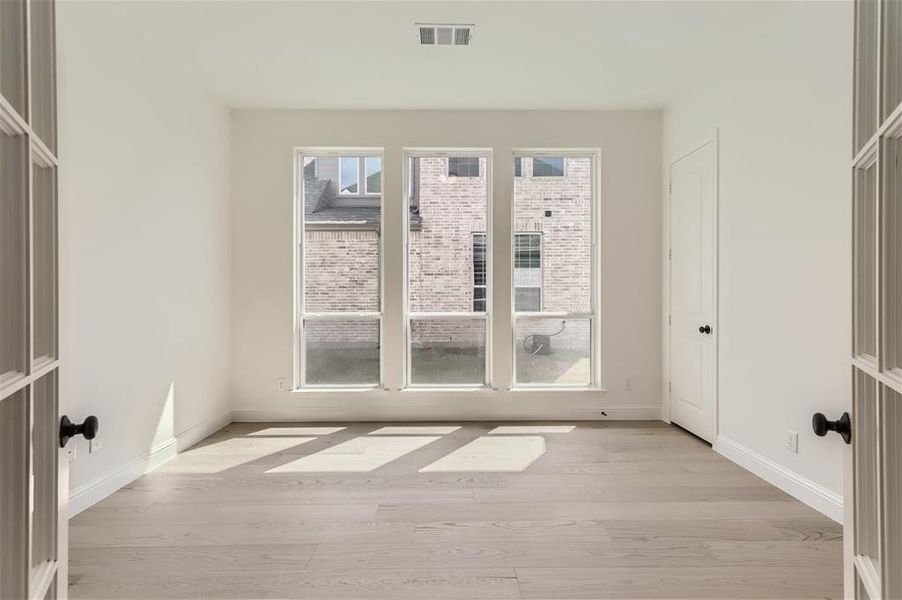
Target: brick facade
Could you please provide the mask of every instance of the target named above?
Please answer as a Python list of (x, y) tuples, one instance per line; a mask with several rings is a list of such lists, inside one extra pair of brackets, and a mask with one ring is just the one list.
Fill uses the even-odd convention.
[[(448, 175), (448, 158), (418, 158), (419, 180), (418, 212), (420, 225), (410, 232), (409, 278), (411, 312), (469, 312), (473, 310), (473, 234), (486, 232), (486, 160), (480, 159), (479, 177), (457, 177)], [(522, 159), (522, 176), (514, 178), (516, 233), (534, 232), (541, 233), (541, 303), (544, 311), (588, 312), (590, 307), (591, 239), (591, 160), (587, 158), (567, 159), (564, 177), (533, 177), (532, 159)], [(350, 231), (338, 226), (329, 232), (321, 226), (305, 232), (306, 311), (379, 310), (378, 231)], [(484, 328), (472, 322), (434, 321), (417, 325), (414, 342), (418, 345), (469, 347), (484, 337)], [(308, 341), (337, 346), (355, 345), (361, 338), (362, 326), (345, 323), (331, 328), (321, 325), (308, 332)], [(555, 338), (555, 347), (576, 346), (586, 348), (589, 327), (575, 321), (564, 334)], [(560, 320), (545, 322), (530, 321), (529, 332), (552, 333), (560, 328)], [(505, 240), (494, 240), (496, 254), (509, 248)], [(366, 338), (372, 340), (372, 331), (367, 328)]]

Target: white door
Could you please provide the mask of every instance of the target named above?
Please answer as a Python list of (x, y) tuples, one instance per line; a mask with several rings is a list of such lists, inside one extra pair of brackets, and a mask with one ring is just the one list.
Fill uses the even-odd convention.
[(712, 444), (716, 433), (715, 420), (716, 347), (717, 336), (715, 299), (716, 253), (716, 143), (713, 138), (687, 154), (673, 161), (670, 166), (670, 317), (669, 349), (671, 421)]
[[(847, 446), (845, 465), (844, 526), (846, 569), (846, 597), (867, 600), (902, 598), (902, 3), (898, 0), (855, 0), (855, 53), (853, 139), (853, 230), (852, 257), (853, 272), (851, 444)], [(840, 415), (817, 416), (822, 434), (828, 433), (824, 419), (839, 421)], [(846, 420), (829, 424), (831, 429), (843, 429)], [(840, 443), (838, 436), (824, 442)]]
[(0, 0), (0, 598), (54, 599), (66, 597), (67, 518), (68, 466), (60, 447), (58, 235), (55, 42), (54, 7), (52, 0)]

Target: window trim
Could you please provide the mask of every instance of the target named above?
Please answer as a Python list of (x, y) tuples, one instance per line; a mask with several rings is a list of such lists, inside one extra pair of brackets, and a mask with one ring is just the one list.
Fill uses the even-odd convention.
[[(483, 177), (486, 194), (486, 230), (489, 234), (486, 240), (486, 312), (469, 311), (455, 312), (418, 312), (410, 310), (410, 278), (409, 273), (410, 249), (410, 209), (405, 207), (403, 232), (403, 291), (402, 298), (404, 329), (404, 354), (402, 384), (401, 391), (435, 390), (494, 390), (492, 306), (493, 290), (491, 285), (493, 269), (493, 191), (492, 148), (438, 148), (404, 147), (402, 151), (403, 176), (402, 187), (405, 191), (402, 202), (405, 206), (409, 206), (411, 158), (473, 158), (486, 159), (485, 172), (479, 175)], [(411, 381), (411, 363), (412, 321), (419, 319), (460, 319), (481, 320), (485, 322), (485, 359), (484, 382), (476, 384), (416, 384)]]
[[(380, 157), (384, 163), (384, 147), (293, 147), (294, 186), (293, 249), (293, 326), (292, 383), (290, 392), (348, 391), (385, 391), (385, 367), (384, 360), (385, 334), (384, 309), (385, 271), (384, 267), (385, 253), (384, 241), (385, 205), (380, 201), (380, 229), (378, 233), (378, 275), (379, 294), (377, 311), (305, 311), (304, 282), (305, 246), (303, 242), (305, 229), (305, 193), (304, 158), (339, 157), (357, 157), (362, 160), (367, 157)], [(356, 320), (378, 320), (379, 332), (379, 381), (374, 384), (306, 384), (306, 341), (304, 337), (305, 321), (320, 320)], [(381, 200), (381, 195), (369, 197), (372, 201)], [(339, 180), (341, 168), (339, 163)], [(360, 166), (358, 161), (358, 176)]]
[[(544, 311), (533, 311), (515, 311), (514, 286), (515, 235), (510, 236), (510, 250), (511, 263), (509, 288), (511, 292), (510, 321), (510, 346), (512, 367), (510, 377), (510, 391), (532, 390), (567, 391), (603, 390), (603, 379), (601, 339), (602, 335), (600, 301), (603, 288), (600, 269), (601, 199), (600, 190), (601, 168), (601, 148), (513, 148), (511, 157), (563, 157), (566, 163), (568, 158), (589, 158), (592, 162), (590, 170), (590, 186), (592, 197), (590, 208), (591, 243), (590, 254), (590, 303), (588, 312)], [(588, 384), (518, 383), (516, 378), (517, 368), (517, 349), (516, 320), (521, 317), (560, 319), (590, 319), (590, 380)], [(510, 231), (516, 231), (516, 219), (515, 199), (516, 189), (512, 168), (511, 185)]]

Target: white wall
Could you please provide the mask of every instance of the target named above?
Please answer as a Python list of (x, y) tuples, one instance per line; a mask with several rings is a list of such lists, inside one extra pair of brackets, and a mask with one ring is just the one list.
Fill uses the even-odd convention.
[[(658, 418), (660, 402), (660, 309), (661, 120), (660, 111), (543, 111), (273, 111), (233, 111), (232, 126), (232, 253), (232, 379), (236, 419), (309, 419), (602, 418), (601, 411), (620, 418)], [(498, 390), (472, 393), (398, 392), (400, 381), (385, 381), (391, 392), (343, 393), (286, 393), (277, 391), (277, 378), (292, 379), (292, 322), (293, 283), (292, 262), (293, 146), (364, 146), (385, 148), (385, 221), (400, 224), (403, 217), (401, 153), (404, 147), (494, 147), (494, 202), (496, 223), (509, 223), (512, 173), (512, 147), (601, 147), (602, 365), (607, 392), (508, 392), (510, 364), (503, 353), (495, 352)], [(399, 333), (403, 328), (401, 300), (403, 253), (399, 236), (387, 236), (385, 246), (386, 328)], [(405, 353), (398, 334), (386, 339), (383, 354), (387, 373), (395, 373)], [(510, 320), (499, 314), (493, 325), (496, 346), (510, 340)], [(494, 293), (505, 297), (510, 295), (498, 268)], [(503, 252), (496, 252), (496, 262), (510, 260)], [(627, 377), (632, 380), (632, 390), (625, 390)]]
[(229, 321), (229, 114), (227, 109), (188, 79), (178, 68), (111, 13), (110, 7), (91, 3), (58, 3), (60, 160), (60, 197), (64, 213), (63, 246), (66, 330), (63, 337), (63, 392), (70, 416), (77, 421), (92, 413), (100, 418), (101, 451), (90, 455), (83, 438), (76, 439), (77, 457), (70, 470), (74, 512), (136, 475), (151, 459), (147, 454), (155, 447), (157, 459), (170, 455), (175, 449), (174, 438), (187, 431), (184, 441), (203, 432), (203, 425), (227, 412)]
[[(730, 3), (721, 13), (723, 39), (719, 51), (686, 71), (687, 89), (664, 112), (664, 164), (698, 138), (718, 127), (720, 135), (719, 293), (720, 359), (718, 449), (839, 519), (841, 511), (843, 445), (838, 436), (815, 438), (810, 425), (812, 413), (820, 411), (834, 419), (851, 406), (850, 353), (851, 76), (852, 14), (850, 2), (784, 3)], [(783, 449), (786, 429), (799, 432), (799, 454)]]

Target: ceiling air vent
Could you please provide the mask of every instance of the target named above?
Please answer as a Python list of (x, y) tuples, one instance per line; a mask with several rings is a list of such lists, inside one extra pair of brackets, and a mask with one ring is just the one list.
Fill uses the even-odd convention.
[(472, 38), (472, 31), (473, 25), (455, 24), (417, 24), (419, 35), (420, 45), (461, 46), (469, 45)]

